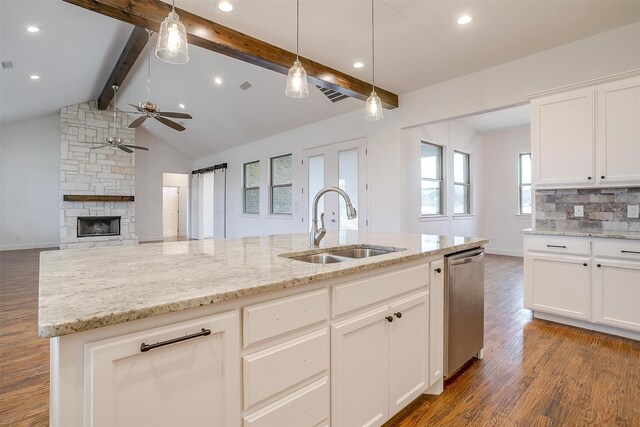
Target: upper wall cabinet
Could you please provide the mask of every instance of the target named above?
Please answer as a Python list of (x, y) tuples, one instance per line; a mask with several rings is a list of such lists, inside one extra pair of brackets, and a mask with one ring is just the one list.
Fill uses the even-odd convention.
[(640, 184), (640, 76), (626, 79), (538, 97), (532, 100), (532, 141), (533, 183), (536, 188), (590, 187)]

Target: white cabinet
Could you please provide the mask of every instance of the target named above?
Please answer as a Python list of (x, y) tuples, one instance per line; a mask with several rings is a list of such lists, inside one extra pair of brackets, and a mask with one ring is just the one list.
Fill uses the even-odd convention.
[[(163, 327), (85, 344), (85, 426), (104, 426), (134, 427), (149, 426), (238, 426), (240, 421), (239, 320), (238, 310)], [(160, 343), (181, 338), (199, 333), (201, 335), (144, 351), (142, 345)]]
[(589, 258), (560, 255), (534, 254), (527, 257), (528, 264), (526, 272), (527, 292), (525, 300), (525, 307), (536, 311), (540, 311), (578, 319), (589, 320), (590, 316), (590, 287)]
[(532, 101), (532, 139), (533, 183), (539, 185), (591, 184), (595, 182), (594, 157), (595, 144), (594, 137), (594, 93), (593, 89), (588, 89), (546, 97)]
[(574, 90), (538, 97), (532, 100), (532, 138), (533, 184), (535, 188), (578, 187), (587, 186), (636, 185), (640, 183), (640, 76), (597, 85), (597, 81), (589, 86)]
[(621, 184), (639, 182), (640, 178), (640, 78), (629, 79), (600, 86), (597, 90), (597, 107), (598, 175), (598, 182), (602, 184), (617, 183)]
[(429, 386), (433, 385), (439, 380), (443, 379), (444, 365), (444, 260), (442, 259), (431, 263), (430, 273), (429, 304), (430, 309), (429, 318), (429, 340), (430, 344), (429, 351)]
[(333, 427), (379, 426), (408, 404), (426, 389), (428, 378), (428, 292), (425, 291), (355, 316), (333, 325), (332, 330), (332, 423)]
[(593, 269), (593, 322), (634, 330), (640, 332), (640, 262), (621, 260), (613, 260), (596, 257)]

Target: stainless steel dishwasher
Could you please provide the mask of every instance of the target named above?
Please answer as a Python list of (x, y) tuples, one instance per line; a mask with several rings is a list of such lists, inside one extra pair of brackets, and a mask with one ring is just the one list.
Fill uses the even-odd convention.
[(469, 360), (474, 357), (482, 360), (484, 341), (484, 250), (480, 248), (455, 253), (445, 257), (445, 290), (444, 331), (445, 335), (444, 352), (444, 377), (450, 377), (454, 374)]

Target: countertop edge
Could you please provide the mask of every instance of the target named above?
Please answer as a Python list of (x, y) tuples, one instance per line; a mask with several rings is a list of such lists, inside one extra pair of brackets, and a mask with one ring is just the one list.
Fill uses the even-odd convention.
[(439, 255), (443, 255), (458, 251), (486, 245), (489, 241), (488, 239), (481, 239), (474, 242), (461, 244), (429, 251), (422, 252), (394, 258), (377, 261), (366, 264), (359, 264), (346, 268), (334, 271), (322, 272), (278, 282), (226, 292), (203, 297), (192, 298), (165, 304), (141, 308), (136, 308), (125, 311), (67, 322), (55, 324), (44, 324), (38, 323), (39, 336), (43, 338), (50, 338), (63, 336), (99, 328), (157, 316), (251, 296), (273, 291), (276, 291), (362, 272)]
[(521, 234), (538, 235), (551, 235), (573, 237), (603, 238), (627, 240), (640, 240), (640, 232), (636, 233), (632, 232), (601, 232), (603, 233), (595, 232), (562, 231), (550, 230), (534, 230), (529, 228), (521, 230)]

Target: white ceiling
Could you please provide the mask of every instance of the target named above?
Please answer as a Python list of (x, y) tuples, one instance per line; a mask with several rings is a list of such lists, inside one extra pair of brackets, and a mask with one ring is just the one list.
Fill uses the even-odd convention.
[[(640, 0), (549, 1), (539, 0), (522, 1), (510, 0), (440, 1), (376, 0), (376, 81), (387, 90), (402, 93), (512, 60), (640, 20)], [(284, 96), (285, 76), (190, 46), (191, 59), (187, 65), (171, 66), (154, 58), (152, 65), (152, 100), (165, 111), (178, 111), (178, 103), (184, 103), (195, 120), (186, 121), (187, 131), (179, 133), (154, 122), (149, 124), (149, 132), (195, 158), (363, 107), (362, 101), (348, 99), (332, 105), (314, 86), (308, 99), (292, 100)], [(0, 60), (15, 60), (16, 69), (1, 71), (1, 123), (6, 124), (55, 112), (62, 106), (96, 98), (115, 62), (131, 30), (130, 26), (58, 0), (0, 0), (1, 28)], [(301, 0), (300, 54), (364, 80), (370, 79), (370, 3), (365, 0)], [(235, 10), (227, 15), (219, 11), (214, 0), (175, 0), (177, 6), (289, 50), (295, 50), (295, 0), (235, 0)], [(146, 100), (146, 67), (142, 56), (123, 85), (118, 102), (119, 107)], [(475, 17), (471, 24), (461, 27), (455, 21), (463, 11)], [(25, 28), (30, 24), (42, 26), (41, 33), (27, 35)], [(254, 86), (244, 93), (237, 87), (247, 80)], [(42, 80), (30, 81), (27, 76), (32, 73), (42, 74)], [(366, 66), (358, 71), (351, 66), (358, 59)], [(211, 80), (219, 75), (224, 83), (217, 87)]]
[(530, 126), (531, 120), (531, 109), (529, 104), (498, 110), (461, 118), (454, 120), (456, 123), (481, 133), (512, 128)]

